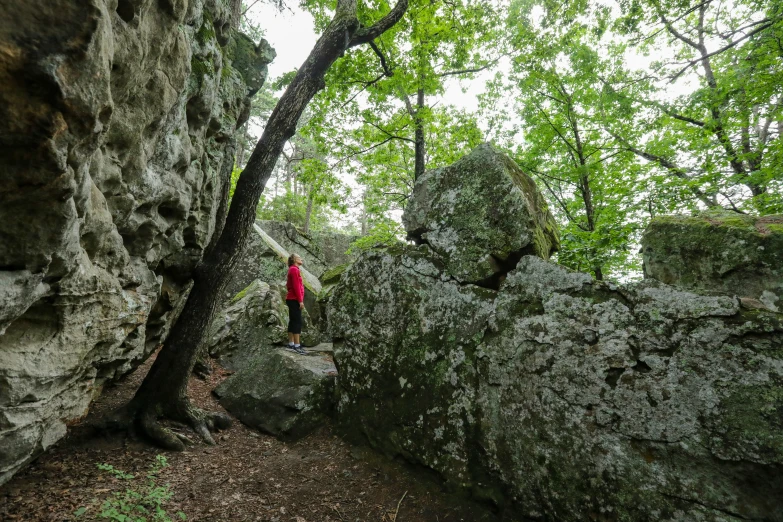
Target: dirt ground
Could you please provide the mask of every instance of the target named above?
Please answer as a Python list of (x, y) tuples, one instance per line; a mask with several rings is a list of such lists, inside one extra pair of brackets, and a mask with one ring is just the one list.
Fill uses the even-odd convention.
[[(99, 469), (98, 464), (109, 464), (127, 473), (136, 474), (138, 486), (158, 454), (164, 454), (170, 464), (159, 473), (158, 484), (169, 484), (174, 496), (164, 505), (169, 513), (184, 512), (190, 521), (350, 522), (378, 521), (383, 522), (495, 522), (499, 519), (484, 507), (461, 500), (443, 491), (436, 482), (400, 463), (392, 462), (365, 450), (350, 446), (335, 436), (329, 426), (295, 443), (285, 443), (250, 429), (235, 420), (231, 428), (217, 435), (217, 446), (197, 444), (180, 453), (166, 452), (121, 434), (98, 434), (90, 427), (97, 419), (126, 402), (137, 388), (151, 364), (150, 360), (120, 382), (105, 390), (85, 419), (70, 428), (64, 439), (0, 488), (0, 521), (46, 521), (95, 520), (101, 504), (115, 492), (128, 488), (128, 482)], [(205, 382), (192, 377), (190, 384), (190, 396), (199, 406), (213, 410), (222, 410), (210, 391), (227, 375), (219, 368)], [(80, 517), (73, 515), (79, 508), (87, 508)]]

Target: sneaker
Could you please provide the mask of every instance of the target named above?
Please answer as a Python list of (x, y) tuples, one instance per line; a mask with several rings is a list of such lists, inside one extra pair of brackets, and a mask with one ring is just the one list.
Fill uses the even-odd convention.
[(298, 349), (293, 345), (291, 344), (287, 345), (286, 344), (286, 349), (287, 349), (296, 353), (299, 353)]
[(299, 346), (294, 346), (293, 350), (297, 353), (301, 355), (307, 355), (308, 353), (301, 345)]

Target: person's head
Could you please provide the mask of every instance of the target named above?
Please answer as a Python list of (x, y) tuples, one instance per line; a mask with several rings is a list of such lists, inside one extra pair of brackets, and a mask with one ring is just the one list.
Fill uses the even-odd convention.
[(295, 265), (300, 267), (303, 263), (303, 262), (301, 258), (298, 254), (293, 253), (289, 256), (288, 261), (288, 266), (290, 267)]

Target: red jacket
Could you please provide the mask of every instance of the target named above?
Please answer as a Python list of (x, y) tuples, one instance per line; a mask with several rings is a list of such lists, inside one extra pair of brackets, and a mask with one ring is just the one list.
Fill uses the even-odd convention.
[(301, 303), (304, 301), (304, 286), (301, 273), (299, 269), (296, 265), (292, 265), (288, 270), (287, 279), (287, 291), (286, 300), (295, 300)]

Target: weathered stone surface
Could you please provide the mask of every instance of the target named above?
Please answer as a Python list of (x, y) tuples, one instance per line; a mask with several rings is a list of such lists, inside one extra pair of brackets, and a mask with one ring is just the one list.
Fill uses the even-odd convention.
[(334, 364), (329, 356), (301, 356), (282, 348), (261, 353), (253, 357), (242, 369), (222, 383), (215, 391), (222, 405), (247, 425), (280, 438), (293, 440), (303, 437), (324, 423), (333, 410), (334, 386), (336, 371)]
[(424, 245), (395, 252), (367, 252), (352, 266), (335, 289), (330, 309), (339, 379), (338, 420), (344, 431), (391, 455), (397, 455), (437, 471), (446, 481), (500, 504), (516, 516), (552, 520), (783, 520), (783, 473), (783, 315), (764, 310), (742, 308), (736, 297), (695, 295), (652, 280), (622, 288), (604, 284), (532, 256), (524, 256), (497, 292), (453, 281)]
[(276, 345), (281, 345), (287, 342), (286, 328), (288, 319), (288, 310), (281, 296), (279, 287), (270, 285), (260, 280), (256, 280), (234, 298), (229, 306), (216, 314), (213, 320), (208, 346), (209, 355), (218, 359), (222, 366), (232, 370), (238, 370), (251, 358), (262, 352), (269, 351)]
[(329, 304), (334, 289), (340, 281), (344, 272), (350, 267), (350, 264), (342, 264), (328, 270), (323, 273), (320, 278), (322, 289), (317, 301), (320, 316), (319, 325), (322, 331), (328, 334), (330, 330), (328, 323), (328, 316)]
[(350, 246), (359, 237), (346, 234), (331, 232), (315, 231), (305, 234), (292, 223), (276, 221), (259, 221), (259, 225), (264, 231), (287, 251), (299, 254), (308, 270), (319, 279), (324, 272), (340, 265), (349, 264), (357, 255), (350, 255), (346, 253)]
[(756, 217), (725, 210), (708, 210), (693, 216), (660, 216), (653, 219), (642, 237), (642, 248), (645, 276), (682, 288), (702, 293), (731, 294), (758, 300), (772, 310), (783, 310), (783, 219), (783, 215)]
[(285, 285), (287, 270), (286, 265), (280, 259), (278, 255), (264, 240), (255, 227), (252, 232), (227, 285), (224, 297), (226, 302), (230, 302), (236, 295), (257, 279), (272, 284)]
[(0, 149), (0, 345), (0, 483), (64, 434), (65, 423), (84, 414), (89, 403), (105, 381), (123, 373), (145, 358), (161, 340), (170, 318), (188, 284), (189, 276), (213, 234), (217, 199), (228, 179), (233, 162), (232, 141), (237, 126), (249, 112), (247, 76), (262, 82), (273, 52), (264, 41), (260, 46), (244, 46), (242, 63), (231, 64), (221, 45), (239, 37), (228, 32), (228, 6), (220, 0), (140, 0), (63, 2), (50, 0), (33, 0), (6, 4), (0, 24)]
[(393, 455), (400, 455), (429, 467), (450, 478), (467, 480), (469, 469), (470, 442), (473, 436), (476, 379), (474, 351), (482, 339), (489, 315), (492, 311), (495, 291), (472, 285), (460, 285), (443, 272), (437, 256), (425, 245), (396, 250), (365, 252), (343, 276), (332, 296), (329, 317), (334, 339), (335, 361), (339, 371), (340, 402), (338, 407), (340, 422), (357, 441), (365, 438), (375, 447)]
[(734, 297), (694, 295), (653, 281), (614, 289), (528, 256), (509, 277), (499, 295), (488, 335), (477, 351), (479, 382), (477, 415), (480, 419), (482, 458), (500, 483), (513, 485), (505, 495), (516, 500), (530, 517), (545, 514), (558, 520), (586, 520), (593, 513), (612, 513), (615, 520), (782, 520), (783, 500), (772, 492), (783, 487), (783, 416), (783, 327), (780, 314), (742, 310)]
[(522, 255), (531, 254), (547, 259), (559, 246), (556, 224), (543, 197), (530, 177), (522, 171), (510, 158), (497, 152), (489, 144), (483, 144), (451, 166), (428, 171), (416, 182), (413, 193), (402, 218), (409, 238), (419, 243), (426, 243), (442, 258), (449, 273), (461, 282), (481, 282), (486, 286), (497, 287), (497, 276), (511, 270)]

